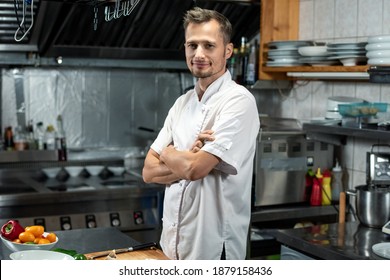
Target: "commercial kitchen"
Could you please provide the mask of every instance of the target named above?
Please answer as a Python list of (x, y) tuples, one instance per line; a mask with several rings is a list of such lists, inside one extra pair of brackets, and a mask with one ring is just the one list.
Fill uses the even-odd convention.
[[(256, 99), (261, 124), (256, 151), (253, 176), (251, 229), (248, 235), (247, 259), (270, 259), (381, 260), (390, 258), (390, 235), (382, 228), (390, 219), (390, 112), (389, 58), (373, 59), (367, 57), (367, 45), (383, 38), (390, 43), (390, 0), (245, 0), (239, 1), (141, 0), (137, 1), (89, 0), (43, 0), (25, 1), (28, 8), (23, 14), (24, 1), (5, 0), (0, 3), (1, 130), (2, 146), (0, 153), (0, 225), (13, 218), (25, 225), (41, 225), (58, 235), (60, 248), (71, 247), (85, 254), (154, 242), (158, 248), (165, 185), (143, 183), (141, 172), (145, 154), (162, 126), (167, 112), (176, 98), (194, 86), (195, 81), (188, 71), (184, 60), (182, 20), (183, 13), (194, 5), (219, 11), (228, 17), (234, 26), (233, 43), (238, 50), (243, 42), (256, 48), (256, 78), (254, 82), (238, 81), (248, 88)], [(66, 158), (58, 156), (57, 150), (24, 147), (7, 151), (6, 128), (11, 126), (15, 139), (33, 130), (34, 136), (42, 129), (42, 138), (47, 126), (53, 126), (57, 131), (61, 125), (66, 138)], [(314, 172), (341, 171), (342, 178), (329, 203), (313, 204), (307, 192), (308, 169)], [(298, 61), (290, 57), (275, 60), (271, 52), (297, 50), (302, 43), (336, 49), (340, 54), (326, 61), (319, 57)], [(331, 116), (330, 102), (387, 105), (373, 116)], [(12, 251), (2, 243), (0, 249), (0, 259), (8, 259)], [(15, 33), (23, 15), (26, 31)], [(344, 53), (346, 45), (351, 45), (353, 55)]]

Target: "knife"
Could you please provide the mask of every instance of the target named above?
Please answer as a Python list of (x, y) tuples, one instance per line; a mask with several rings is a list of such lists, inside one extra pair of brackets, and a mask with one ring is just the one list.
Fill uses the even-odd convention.
[(130, 252), (143, 249), (157, 246), (158, 245), (154, 242), (148, 242), (150, 243), (146, 243), (126, 248), (117, 249), (104, 251), (99, 253), (95, 255), (90, 257), (89, 259), (93, 259), (101, 257), (107, 256), (112, 252), (114, 251), (115, 254)]

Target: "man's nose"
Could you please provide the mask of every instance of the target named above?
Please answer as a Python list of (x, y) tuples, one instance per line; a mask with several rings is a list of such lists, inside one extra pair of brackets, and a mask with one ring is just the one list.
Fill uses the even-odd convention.
[(196, 49), (195, 53), (195, 57), (202, 57), (204, 56), (204, 52), (202, 47), (198, 46)]

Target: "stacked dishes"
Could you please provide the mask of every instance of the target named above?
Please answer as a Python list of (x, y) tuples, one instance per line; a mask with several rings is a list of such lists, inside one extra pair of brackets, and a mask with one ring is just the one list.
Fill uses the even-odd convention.
[(299, 61), (301, 57), (298, 51), (299, 47), (306, 46), (313, 46), (315, 42), (311, 41), (307, 41), (300, 40), (296, 41), (272, 41), (268, 43), (269, 51), (268, 49), (267, 58), (266, 66), (280, 67), (281, 66), (298, 66), (305, 64)]
[(327, 51), (327, 46), (325, 45), (318, 45), (314, 46), (307, 46), (299, 47), (298, 52), (301, 56), (299, 60), (300, 62), (314, 66), (325, 66), (337, 64), (339, 63), (339, 60), (335, 59), (329, 59), (329, 54)]
[(373, 36), (368, 38), (368, 43), (366, 46), (367, 53), (366, 54), (368, 61), (367, 63), (371, 65), (390, 65), (390, 35), (382, 35), (378, 36)]
[(360, 64), (366, 64), (367, 60), (366, 53), (366, 48), (367, 42), (360, 42), (356, 43), (331, 43), (327, 45), (327, 50), (330, 54), (329, 59), (336, 59), (340, 61), (345, 66), (354, 66)]

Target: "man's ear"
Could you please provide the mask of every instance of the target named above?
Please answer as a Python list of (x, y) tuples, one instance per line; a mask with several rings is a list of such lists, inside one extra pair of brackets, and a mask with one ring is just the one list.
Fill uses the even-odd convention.
[(234, 47), (232, 43), (228, 43), (226, 46), (226, 50), (225, 55), (226, 59), (229, 59), (233, 54)]

